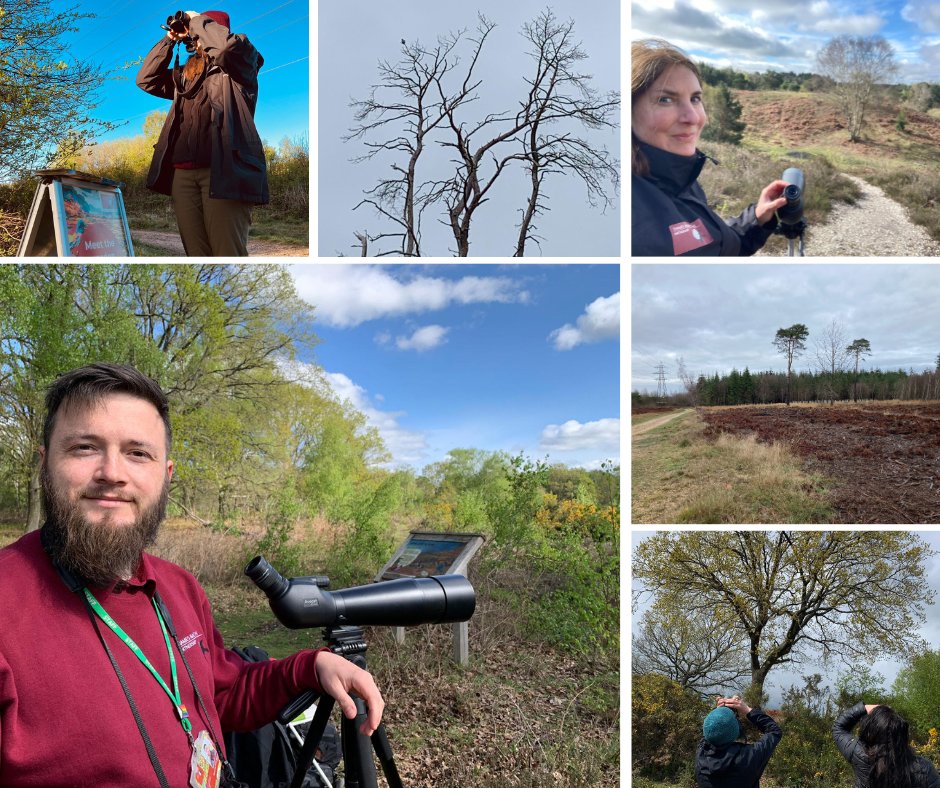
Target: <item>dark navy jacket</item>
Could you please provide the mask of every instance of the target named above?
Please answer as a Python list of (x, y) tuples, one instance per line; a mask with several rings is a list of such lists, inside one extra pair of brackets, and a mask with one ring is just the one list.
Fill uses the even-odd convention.
[(689, 157), (677, 155), (643, 143), (638, 144), (650, 163), (650, 174), (644, 177), (632, 175), (632, 256), (751, 256), (762, 247), (777, 225), (776, 216), (763, 226), (758, 224), (753, 203), (739, 217), (724, 221), (709, 207), (704, 192), (696, 180), (708, 158), (699, 151)]
[(747, 717), (763, 734), (758, 742), (751, 744), (736, 742), (720, 746), (713, 745), (703, 738), (700, 742), (695, 763), (695, 775), (698, 788), (758, 788), (761, 776), (782, 736), (782, 731), (776, 722), (757, 708), (752, 708)]

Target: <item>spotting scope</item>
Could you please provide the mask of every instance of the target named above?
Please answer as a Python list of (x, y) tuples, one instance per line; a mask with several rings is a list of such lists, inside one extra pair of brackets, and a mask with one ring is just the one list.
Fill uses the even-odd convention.
[(303, 577), (286, 579), (261, 556), (256, 556), (246, 567), (245, 574), (267, 595), (272, 612), (283, 625), (292, 629), (343, 626), (407, 626), (468, 621), (475, 611), (475, 592), (468, 580), (461, 575), (447, 575), (418, 578), (403, 578), (330, 592), (323, 589), (330, 583), (326, 577)]
[(803, 170), (792, 167), (784, 171), (781, 179), (789, 184), (781, 194), (788, 200), (786, 205), (777, 210), (777, 217), (782, 224), (798, 224), (803, 219), (803, 196), (805, 180)]

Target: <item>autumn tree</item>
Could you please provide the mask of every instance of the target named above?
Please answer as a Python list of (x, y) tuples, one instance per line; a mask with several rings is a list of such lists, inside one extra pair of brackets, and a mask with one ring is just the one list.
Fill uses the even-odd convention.
[(853, 401), (857, 402), (857, 391), (860, 361), (862, 357), (871, 354), (870, 342), (864, 338), (858, 338), (845, 348), (849, 357), (854, 358), (855, 374), (855, 379), (853, 383)]
[[(388, 232), (358, 235), (363, 252), (371, 241), (395, 237), (398, 247), (378, 253), (417, 256), (427, 253), (421, 246), (423, 214), (434, 207), (436, 218), (450, 229), (457, 257), (469, 255), (473, 222), (482, 206), (489, 201), (506, 171), (521, 167), (527, 173), (528, 187), (512, 254), (523, 257), (530, 242), (537, 242), (536, 218), (548, 210), (546, 184), (552, 176), (572, 176), (583, 183), (589, 204), (607, 206), (619, 185), (618, 163), (605, 147), (579, 130), (616, 130), (620, 98), (616, 91), (600, 92), (593, 85), (593, 77), (578, 69), (587, 56), (574, 34), (574, 21), (560, 22), (549, 9), (522, 27), (522, 37), (528, 44), (533, 71), (521, 77), (525, 86), (514, 108), (473, 114), (473, 109), (485, 103), (477, 68), (496, 24), (480, 14), (475, 31), (464, 30), (441, 37), (433, 48), (403, 41), (398, 62), (379, 61), (379, 80), (367, 98), (353, 102), (355, 123), (345, 140), (361, 140), (367, 151), (356, 160), (388, 160), (393, 174), (380, 180), (357, 206), (369, 205), (392, 226)], [(425, 163), (431, 146), (449, 156), (448, 163)], [(466, 63), (458, 55), (467, 49)]]
[(670, 678), (683, 688), (691, 689), (703, 696), (716, 693), (725, 695), (743, 679), (750, 677), (750, 669), (746, 657), (747, 650), (740, 630), (731, 627), (723, 628), (715, 627), (712, 622), (688, 616), (684, 612), (653, 605), (643, 615), (638, 634), (634, 636), (632, 645), (633, 671), (637, 673), (658, 673)]
[(835, 84), (834, 89), (846, 119), (851, 143), (859, 141), (865, 121), (865, 113), (871, 103), (876, 87), (887, 82), (898, 70), (892, 46), (881, 36), (864, 36), (841, 35), (827, 42), (817, 55), (817, 66), (822, 74), (832, 79)]
[(639, 543), (633, 554), (633, 577), (661, 610), (706, 622), (718, 630), (733, 629), (744, 641), (751, 677), (750, 698), (760, 699), (768, 674), (778, 665), (797, 664), (809, 658), (839, 659), (849, 664), (874, 660), (884, 655), (905, 656), (919, 649), (919, 640), (914, 634), (935, 594), (926, 581), (927, 561), (934, 554), (916, 534), (902, 531), (768, 532), (761, 531), (661, 532)]
[(96, 133), (113, 128), (113, 124), (96, 120), (91, 115), (98, 102), (96, 96), (104, 76), (97, 66), (75, 58), (63, 40), (65, 35), (76, 30), (76, 23), (95, 15), (79, 12), (77, 5), (63, 10), (48, 0), (5, 0), (0, 11), (0, 154), (0, 180), (12, 179), (35, 167), (47, 165), (52, 157), (65, 158), (77, 151)]
[(802, 324), (795, 324), (790, 327), (778, 329), (773, 343), (778, 352), (784, 355), (787, 361), (787, 379), (786, 404), (790, 405), (790, 390), (793, 360), (805, 350), (805, 343), (809, 333), (808, 328)]

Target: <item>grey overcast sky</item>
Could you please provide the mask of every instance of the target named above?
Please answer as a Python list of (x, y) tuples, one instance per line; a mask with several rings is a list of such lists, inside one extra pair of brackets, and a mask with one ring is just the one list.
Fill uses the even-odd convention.
[[(771, 672), (766, 689), (770, 698), (769, 707), (779, 707), (783, 690), (794, 685), (802, 686), (802, 676), (818, 672), (826, 678), (831, 687), (836, 676), (848, 668), (837, 661), (829, 665), (807, 661), (794, 669), (778, 668)], [(936, 592), (940, 592), (940, 532), (936, 531), (915, 532), (938, 554), (927, 559), (926, 582)], [(927, 608), (925, 621), (916, 634), (923, 638), (932, 650), (940, 649), (940, 593), (936, 601)], [(870, 666), (884, 677), (884, 689), (889, 690), (903, 664), (894, 660), (878, 660)], [(632, 632), (637, 633), (643, 611), (649, 606), (648, 595), (632, 618)], [(638, 544), (651, 536), (651, 532), (636, 532), (632, 533), (632, 550)], [(642, 590), (634, 581), (633, 590)], [(910, 633), (897, 633), (902, 638)]]
[[(473, 118), (481, 118), (485, 113), (516, 109), (518, 98), (528, 90), (521, 77), (532, 69), (519, 29), (549, 5), (560, 20), (575, 20), (575, 34), (589, 58), (582, 62), (581, 72), (594, 75), (594, 87), (601, 92), (620, 89), (620, 3), (616, 0), (546, 0), (479, 0), (471, 4), (405, 0), (393, 3), (371, 1), (320, 3), (318, 14), (318, 253), (322, 256), (357, 255), (355, 232), (389, 230), (369, 205), (352, 210), (363, 197), (363, 191), (391, 173), (391, 158), (354, 164), (349, 160), (366, 152), (361, 141), (342, 142), (354, 121), (351, 100), (367, 98), (378, 77), (378, 61), (399, 62), (403, 39), (432, 49), (439, 36), (463, 29), (474, 32), (478, 11), (498, 25), (486, 43), (477, 73), (484, 81), (478, 91), (480, 100), (471, 105)], [(585, 188), (577, 178), (554, 176), (546, 182), (552, 210), (539, 221), (543, 256), (618, 256), (620, 245), (620, 200), (618, 196), (604, 214), (587, 204)], [(494, 189), (491, 201), (480, 208), (474, 220), (470, 251), (473, 256), (512, 256), (520, 208), (526, 204), (525, 173), (519, 168)], [(448, 257), (454, 244), (448, 228), (427, 214), (424, 223), (423, 254)], [(586, 132), (587, 138), (605, 146), (619, 160), (620, 128), (602, 132)], [(435, 144), (429, 147), (427, 161), (441, 162), (449, 156)], [(460, 49), (465, 63), (470, 50)], [(384, 248), (395, 248), (391, 238)], [(537, 247), (526, 254), (539, 254)]]
[(772, 345), (777, 330), (800, 322), (810, 329), (806, 352), (793, 363), (795, 371), (812, 368), (814, 341), (835, 320), (842, 325), (849, 342), (860, 337), (869, 340), (873, 354), (863, 360), (864, 368), (932, 370), (940, 350), (940, 267), (936, 264), (803, 264), (633, 264), (632, 274), (631, 390), (656, 392), (655, 368), (664, 363), (670, 392), (682, 389), (677, 376), (677, 358), (683, 358), (687, 371), (695, 377), (749, 368), (751, 372), (786, 369), (785, 362)]

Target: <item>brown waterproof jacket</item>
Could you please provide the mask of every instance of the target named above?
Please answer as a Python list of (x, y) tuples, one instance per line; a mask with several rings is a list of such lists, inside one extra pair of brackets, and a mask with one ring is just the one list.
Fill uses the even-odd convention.
[[(211, 137), (210, 197), (237, 200), (254, 204), (266, 204), (269, 200), (266, 165), (262, 143), (253, 121), (258, 94), (258, 73), (264, 62), (260, 54), (244, 35), (236, 35), (207, 16), (197, 15), (190, 20), (190, 35), (198, 37), (210, 64), (200, 89), (207, 92), (213, 121), (207, 131)], [(170, 156), (172, 140), (176, 133), (176, 121), (179, 103), (184, 100), (178, 94), (170, 67), (175, 43), (165, 36), (149, 52), (137, 76), (137, 85), (146, 92), (173, 102), (155, 148), (146, 186), (160, 193), (170, 195), (174, 170)]]

